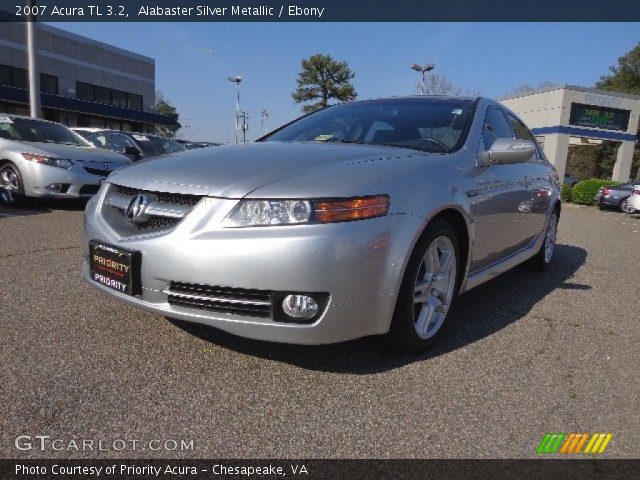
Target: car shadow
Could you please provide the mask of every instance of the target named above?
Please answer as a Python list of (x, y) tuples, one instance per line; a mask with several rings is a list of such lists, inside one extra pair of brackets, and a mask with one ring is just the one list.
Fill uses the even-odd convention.
[(4, 218), (30, 216), (35, 215), (49, 214), (56, 210), (67, 211), (84, 211), (88, 199), (64, 199), (60, 200), (50, 199), (30, 199), (19, 206), (15, 207), (10, 207), (0, 203), (0, 219)]
[(547, 272), (538, 272), (520, 266), (460, 296), (447, 328), (436, 346), (424, 354), (415, 356), (401, 354), (392, 350), (387, 344), (384, 336), (373, 336), (332, 345), (306, 346), (282, 344), (246, 339), (210, 327), (173, 319), (168, 319), (176, 326), (210, 343), (245, 354), (294, 365), (309, 370), (363, 375), (384, 372), (415, 362), (423, 361), (448, 353), (489, 336), (524, 317), (537, 302), (556, 289), (587, 290), (593, 288), (588, 285), (577, 284), (569, 281), (577, 270), (583, 265), (587, 256), (586, 250), (575, 246), (557, 245), (552, 266)]

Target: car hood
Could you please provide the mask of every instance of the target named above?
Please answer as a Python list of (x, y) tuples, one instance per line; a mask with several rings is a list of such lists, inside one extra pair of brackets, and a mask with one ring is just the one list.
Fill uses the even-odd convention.
[(80, 161), (87, 161), (99, 163), (112, 163), (130, 164), (131, 160), (120, 154), (107, 150), (91, 147), (80, 147), (68, 145), (36, 142), (21, 142), (24, 153), (34, 153), (44, 155), (54, 155), (58, 157), (63, 158)]
[(371, 145), (329, 144), (317, 142), (284, 143), (278, 142), (260, 142), (241, 146), (224, 146), (213, 149), (197, 149), (138, 162), (131, 166), (113, 173), (109, 178), (110, 182), (129, 187), (152, 191), (169, 191), (174, 193), (197, 194), (229, 198), (240, 198), (263, 186), (285, 179), (347, 164), (424, 155), (424, 153), (406, 149)]

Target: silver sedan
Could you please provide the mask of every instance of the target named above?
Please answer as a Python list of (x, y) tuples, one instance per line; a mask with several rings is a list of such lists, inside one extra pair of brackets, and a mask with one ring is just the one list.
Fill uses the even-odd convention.
[(486, 98), (412, 97), (350, 103), (334, 106), (292, 122), (252, 144), (191, 151), (137, 164), (113, 173), (87, 207), (84, 276), (89, 283), (110, 297), (164, 316), (205, 324), (242, 336), (271, 341), (305, 344), (332, 343), (374, 334), (386, 334), (399, 350), (419, 353), (435, 343), (446, 324), (458, 295), (525, 261), (542, 270), (552, 262), (560, 205), (557, 175), (525, 125), (511, 111)]
[(22, 116), (0, 114), (0, 202), (10, 205), (14, 205), (29, 197), (76, 198), (87, 198), (96, 193), (102, 180), (112, 171), (130, 164), (131, 160), (119, 154), (98, 149), (61, 124)]

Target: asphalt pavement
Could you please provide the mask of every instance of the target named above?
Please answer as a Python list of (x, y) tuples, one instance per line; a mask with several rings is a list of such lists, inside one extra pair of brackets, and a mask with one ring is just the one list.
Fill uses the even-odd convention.
[[(640, 457), (640, 385), (637, 374), (640, 363), (640, 218), (590, 207), (564, 206), (555, 258), (551, 271), (540, 273), (520, 267), (462, 296), (439, 346), (423, 356), (411, 357), (391, 352), (381, 338), (373, 337), (331, 346), (303, 347), (245, 340), (209, 328), (170, 320), (117, 303), (84, 284), (81, 278), (82, 204), (50, 204), (20, 211), (0, 210), (0, 458), (254, 458), (369, 458), (490, 458), (537, 457), (536, 448), (546, 432), (610, 432), (614, 436), (602, 457)], [(47, 436), (43, 450), (35, 435)]]

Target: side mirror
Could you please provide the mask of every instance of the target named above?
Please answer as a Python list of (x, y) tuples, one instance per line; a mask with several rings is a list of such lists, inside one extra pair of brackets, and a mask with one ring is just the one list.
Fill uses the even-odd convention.
[(484, 165), (497, 164), (504, 164), (523, 163), (529, 160), (534, 154), (536, 147), (532, 141), (516, 139), (501, 138), (496, 140), (488, 151), (482, 154), (482, 160)]

